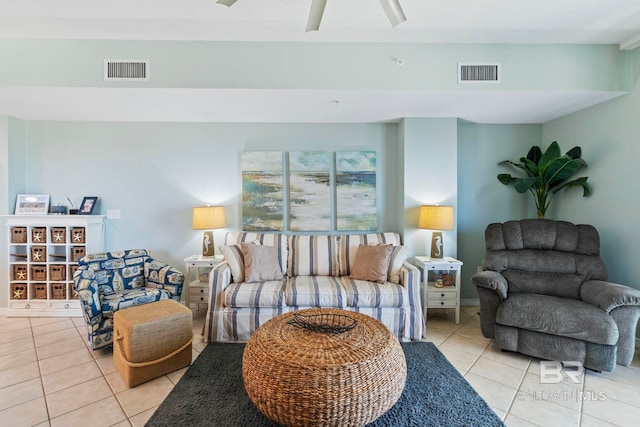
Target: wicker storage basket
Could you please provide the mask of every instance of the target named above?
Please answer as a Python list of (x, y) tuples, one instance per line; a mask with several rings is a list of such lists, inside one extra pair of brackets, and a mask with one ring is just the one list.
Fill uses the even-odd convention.
[(11, 286), (11, 299), (18, 300), (23, 300), (27, 299), (27, 284), (25, 283), (12, 283)]
[(27, 265), (25, 264), (14, 264), (13, 267), (13, 280), (27, 280)]
[(26, 243), (27, 241), (27, 231), (26, 227), (12, 227), (11, 232), (11, 243)]
[(75, 227), (71, 229), (71, 235), (72, 243), (85, 243), (85, 228), (83, 227)]
[(192, 311), (174, 300), (163, 300), (116, 311), (114, 315), (114, 364), (130, 388), (147, 381), (190, 365), (192, 358), (192, 342), (193, 338), (192, 323)]
[(66, 299), (66, 284), (64, 283), (51, 283), (50, 286), (51, 298), (54, 299)]
[[(276, 316), (257, 329), (244, 350), (242, 366), (243, 378), (247, 394), (260, 411), (270, 419), (287, 426), (363, 426), (375, 420), (393, 406), (402, 393), (406, 378), (406, 362), (402, 348), (389, 329), (380, 322), (363, 314), (336, 309), (308, 309)], [(340, 315), (349, 316), (357, 322), (356, 326), (341, 333), (330, 333), (302, 328), (289, 323), (295, 316)]]
[(43, 263), (47, 261), (47, 255), (46, 246), (31, 246), (31, 261), (34, 262), (43, 262)]
[(86, 248), (82, 246), (75, 246), (71, 248), (71, 261), (76, 262), (86, 255)]
[(43, 283), (37, 283), (33, 285), (34, 293), (34, 298), (37, 299), (47, 299), (47, 285)]
[(62, 244), (66, 243), (66, 228), (64, 227), (53, 227), (50, 229), (51, 237), (51, 242), (55, 244)]
[(35, 227), (31, 229), (32, 235), (32, 242), (35, 243), (47, 243), (46, 228), (42, 227)]
[(50, 265), (49, 268), (49, 280), (56, 281), (62, 281), (66, 280), (66, 265), (62, 264), (58, 264), (56, 265)]
[(47, 267), (44, 265), (32, 265), (31, 268), (31, 280), (35, 280), (42, 281), (47, 280)]

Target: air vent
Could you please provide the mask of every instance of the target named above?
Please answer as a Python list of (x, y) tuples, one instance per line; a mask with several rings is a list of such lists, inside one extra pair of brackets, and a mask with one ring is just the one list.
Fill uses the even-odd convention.
[(471, 83), (500, 83), (501, 79), (501, 63), (458, 63), (458, 84)]
[(149, 60), (126, 60), (104, 59), (104, 81), (144, 81), (149, 80)]

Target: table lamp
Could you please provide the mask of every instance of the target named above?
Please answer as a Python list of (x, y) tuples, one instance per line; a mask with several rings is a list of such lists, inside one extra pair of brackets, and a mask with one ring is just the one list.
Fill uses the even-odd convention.
[(202, 255), (204, 257), (213, 257), (215, 254), (214, 238), (212, 229), (224, 228), (226, 224), (225, 221), (224, 208), (221, 206), (202, 206), (193, 208), (193, 230), (205, 230), (203, 234)]
[[(424, 205), (420, 207), (419, 215), (418, 228), (422, 229), (441, 230), (452, 230), (454, 226), (453, 206), (428, 205)], [(432, 231), (431, 249), (430, 254), (431, 258), (443, 258), (443, 240), (441, 231)]]

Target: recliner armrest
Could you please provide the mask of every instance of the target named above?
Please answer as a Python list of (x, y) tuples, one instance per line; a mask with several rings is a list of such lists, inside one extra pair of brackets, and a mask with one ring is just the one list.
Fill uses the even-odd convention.
[(506, 299), (508, 290), (508, 284), (506, 280), (503, 275), (497, 272), (493, 271), (485, 270), (477, 273), (472, 276), (472, 283), (476, 286), (488, 289), (493, 291), (497, 293), (502, 300)]
[(640, 306), (640, 290), (635, 289), (627, 286), (604, 281), (594, 280), (590, 280), (583, 283), (580, 289), (580, 296), (582, 300), (603, 310), (609, 312), (615, 308), (621, 306)]

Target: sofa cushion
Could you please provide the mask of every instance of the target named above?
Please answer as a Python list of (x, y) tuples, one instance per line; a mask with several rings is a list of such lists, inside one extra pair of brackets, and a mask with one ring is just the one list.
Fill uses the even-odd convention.
[(306, 235), (294, 235), (288, 237), (288, 267), (287, 274), (289, 277), (298, 276), (338, 276), (337, 236), (321, 235), (316, 236)]
[(340, 236), (338, 253), (339, 267), (339, 275), (344, 276), (349, 276), (356, 259), (358, 247), (362, 245), (391, 244), (398, 247), (401, 243), (399, 234), (394, 232), (387, 233), (378, 233), (364, 234), (344, 235)]
[(275, 281), (269, 281), (246, 283), (231, 283), (224, 291), (224, 306), (233, 308), (252, 307), (281, 307), (285, 306), (285, 300), (284, 296), (285, 284), (285, 280), (279, 280)]
[(618, 342), (618, 329), (612, 317), (599, 308), (578, 300), (545, 295), (520, 293), (511, 295), (501, 303), (497, 311), (496, 323), (507, 326), (554, 335), (567, 337), (597, 344), (614, 345)]
[(408, 293), (406, 288), (401, 285), (389, 282), (382, 284), (375, 282), (361, 280), (357, 280), (352, 278), (342, 277), (341, 280), (346, 291), (347, 305), (351, 307), (374, 307), (378, 308), (385, 307), (406, 307), (408, 303)]
[(113, 317), (114, 312), (118, 310), (143, 304), (167, 299), (171, 299), (171, 295), (167, 290), (156, 288), (138, 288), (134, 289), (126, 289), (121, 292), (106, 294), (102, 297), (101, 306), (103, 317)]
[(258, 282), (265, 281), (282, 280), (283, 276), (278, 258), (278, 248), (271, 246), (264, 246), (247, 243), (241, 243), (245, 264), (245, 282)]
[(370, 281), (380, 283), (385, 283), (388, 275), (390, 257), (393, 251), (392, 245), (383, 244), (374, 246), (366, 245), (360, 245), (357, 254), (350, 276), (352, 279)]
[(288, 278), (285, 291), (286, 304), (290, 306), (305, 307), (329, 307), (342, 308), (346, 306), (346, 294), (339, 277), (329, 276), (295, 276)]

